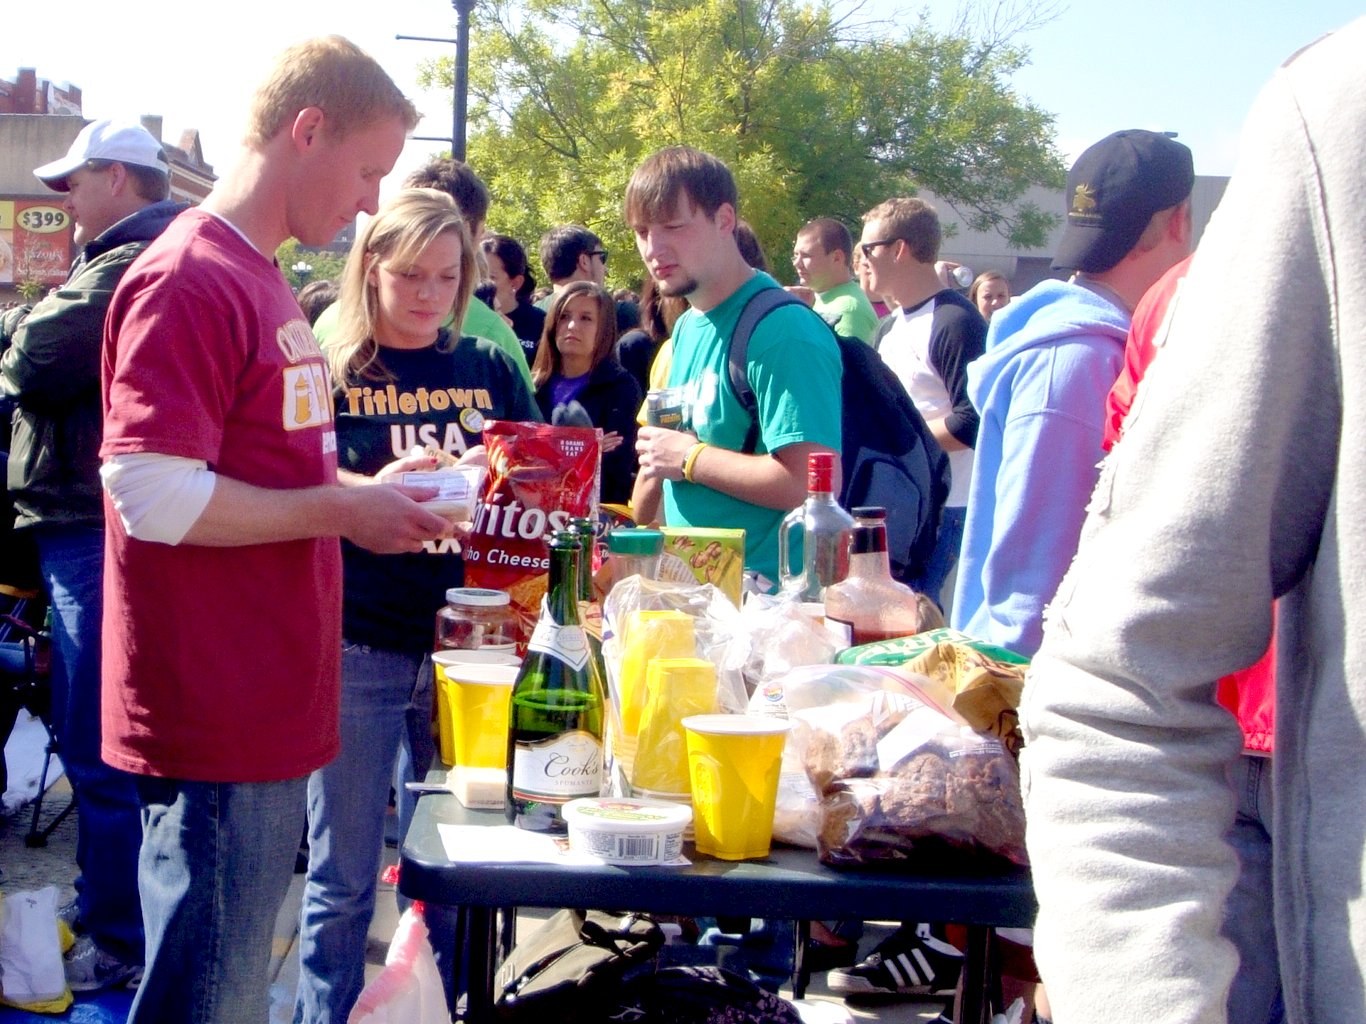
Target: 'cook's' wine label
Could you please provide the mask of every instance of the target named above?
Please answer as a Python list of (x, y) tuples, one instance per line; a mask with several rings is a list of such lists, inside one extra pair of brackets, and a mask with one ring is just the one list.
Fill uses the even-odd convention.
[(572, 730), (538, 742), (516, 742), (512, 760), (512, 788), (514, 798), (559, 803), (579, 797), (600, 795), (602, 754), (602, 742), (585, 730)]
[(541, 615), (528, 642), (528, 650), (543, 652), (560, 660), (576, 670), (582, 669), (589, 662), (590, 652), (585, 631), (579, 625), (561, 626), (547, 615)]

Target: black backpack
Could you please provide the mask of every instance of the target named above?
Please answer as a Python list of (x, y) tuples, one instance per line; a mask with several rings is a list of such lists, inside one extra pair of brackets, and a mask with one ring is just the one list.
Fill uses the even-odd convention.
[[(893, 577), (913, 584), (922, 573), (935, 547), (941, 511), (950, 488), (949, 460), (899, 380), (873, 349), (861, 341), (835, 334), (842, 361), (842, 430), (841, 453), (843, 480), (839, 501), (847, 509), (863, 506), (885, 507), (888, 549)], [(757, 292), (743, 307), (731, 338), (728, 357), (730, 385), (737, 398), (753, 419), (742, 450), (747, 453), (756, 452), (759, 432), (756, 400), (747, 375), (748, 342), (760, 321), (779, 306), (806, 305), (782, 289), (770, 288)]]

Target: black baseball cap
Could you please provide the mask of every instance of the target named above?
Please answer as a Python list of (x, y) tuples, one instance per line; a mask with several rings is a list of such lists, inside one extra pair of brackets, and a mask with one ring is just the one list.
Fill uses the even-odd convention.
[(1193, 159), (1188, 147), (1161, 133), (1133, 128), (1112, 134), (1088, 148), (1078, 159), (1067, 176), (1067, 225), (1052, 264), (1053, 269), (1101, 273), (1114, 267), (1137, 243), (1154, 213), (1176, 206), (1190, 196), (1194, 182)]

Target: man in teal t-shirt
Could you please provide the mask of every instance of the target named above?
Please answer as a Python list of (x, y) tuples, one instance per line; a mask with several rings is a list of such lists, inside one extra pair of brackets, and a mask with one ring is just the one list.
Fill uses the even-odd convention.
[(721, 160), (688, 147), (674, 147), (655, 153), (636, 169), (627, 188), (624, 212), (646, 266), (661, 294), (686, 296), (691, 307), (675, 325), (669, 384), (684, 388), (687, 431), (643, 426), (637, 440), (640, 469), (633, 501), (638, 520), (652, 518), (650, 493), (663, 482), (664, 521), (669, 525), (743, 528), (746, 532), (746, 569), (765, 577), (770, 588), (778, 580), (777, 531), (784, 514), (805, 500), (807, 455), (816, 451), (838, 452), (841, 433), (841, 357), (831, 332), (808, 310), (796, 305), (777, 309), (762, 320), (749, 341), (747, 371), (758, 405), (759, 439), (754, 454), (740, 452), (751, 422), (728, 383), (727, 360), (730, 338), (742, 308), (752, 295), (778, 283), (747, 265), (735, 242), (737, 195), (733, 177)]
[(853, 249), (852, 237), (847, 227), (834, 218), (820, 218), (807, 223), (797, 234), (792, 261), (801, 285), (790, 290), (805, 301), (841, 335), (871, 343), (878, 321), (876, 313), (857, 280), (853, 279), (851, 257)]

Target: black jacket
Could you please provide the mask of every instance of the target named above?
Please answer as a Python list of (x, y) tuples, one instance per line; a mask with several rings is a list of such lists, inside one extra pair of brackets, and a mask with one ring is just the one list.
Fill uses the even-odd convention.
[(151, 204), (117, 223), (83, 247), (65, 284), (31, 307), (20, 307), (0, 319), (0, 392), (16, 401), (7, 479), (17, 513), (16, 529), (37, 524), (103, 524), (103, 505), (98, 470), (102, 434), (100, 377), (103, 326), (115, 287), (131, 264), (186, 206), (169, 200)]
[[(635, 447), (637, 431), (636, 419), (642, 400), (642, 393), (634, 378), (610, 355), (596, 366), (576, 400), (588, 414), (594, 426), (608, 432), (617, 432), (622, 438), (622, 444), (602, 458), (601, 501), (623, 504), (629, 503), (638, 464)], [(552, 422), (554, 410), (551, 405), (551, 386), (548, 382), (537, 389), (536, 399), (546, 422)]]

